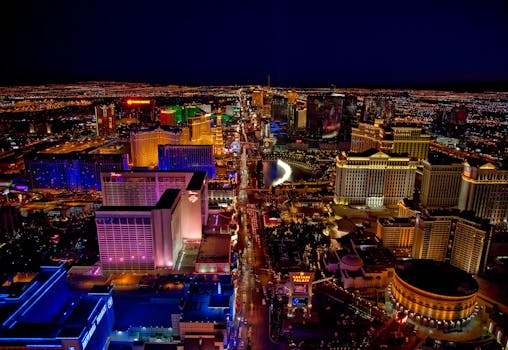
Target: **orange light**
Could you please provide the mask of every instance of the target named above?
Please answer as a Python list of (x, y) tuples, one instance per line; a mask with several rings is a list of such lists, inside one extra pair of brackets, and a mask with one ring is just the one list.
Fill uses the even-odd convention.
[(311, 281), (312, 275), (313, 274), (309, 274), (302, 272), (298, 273), (300, 274), (293, 274), (291, 277), (293, 283), (308, 283)]
[(151, 102), (151, 100), (133, 100), (129, 99), (128, 101), (127, 99), (127, 104), (130, 105), (146, 104), (150, 104)]

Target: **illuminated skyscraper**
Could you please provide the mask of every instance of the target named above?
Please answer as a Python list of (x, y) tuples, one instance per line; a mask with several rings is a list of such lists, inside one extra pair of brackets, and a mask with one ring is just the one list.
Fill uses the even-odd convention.
[(159, 145), (159, 163), (158, 170), (202, 171), (206, 172), (209, 178), (215, 178), (215, 159), (212, 145), (177, 145), (170, 144), (166, 145)]
[(465, 213), (460, 213), (457, 211), (434, 211), (423, 214), (418, 214), (416, 221), (415, 236), (412, 254), (413, 258), (424, 259), (430, 259), (440, 261), (450, 261), (451, 264), (469, 273), (476, 274), (485, 270), (492, 234), (491, 226), (484, 220), (469, 216)]
[(296, 91), (288, 90), (286, 94), (286, 99), (287, 97), (288, 104), (292, 104), (296, 105), (297, 101), (298, 95)]
[(155, 206), (104, 206), (96, 211), (96, 220), (101, 266), (106, 271), (137, 271), (173, 268), (175, 261), (182, 246), (182, 208), (180, 189), (167, 189)]
[(415, 223), (414, 219), (406, 218), (379, 218), (377, 222), (377, 230), (376, 234), (378, 238), (382, 240), (383, 246), (393, 251), (395, 256), (408, 256), (412, 248), (414, 239)]
[(473, 211), (476, 216), (487, 219), (494, 225), (507, 224), (508, 218), (508, 168), (497, 166), (491, 163), (481, 161), (474, 159), (469, 159), (464, 165), (464, 170), (462, 174), (462, 180), (459, 199), (458, 208), (462, 210)]
[(329, 140), (336, 140), (341, 125), (343, 104), (345, 95), (341, 94), (333, 94), (311, 95), (307, 96), (307, 134), (311, 139), (318, 140), (324, 139)]
[(130, 98), (125, 100), (124, 104), (119, 107), (123, 108), (122, 114), (124, 118), (134, 118), (138, 120), (138, 122), (152, 124), (154, 120), (155, 100), (153, 99)]
[(188, 118), (188, 123), (190, 130), (190, 143), (195, 145), (204, 144), (213, 144), (213, 138), (214, 134), (212, 133), (211, 126), (211, 117), (208, 115), (202, 115)]
[(463, 168), (463, 160), (454, 158), (444, 154), (431, 152), (427, 160), (423, 160), (423, 175), (420, 200), (423, 206), (430, 207), (453, 207), (457, 206), (459, 197), (461, 181), (461, 176)]
[(363, 114), (361, 120), (364, 122), (373, 122), (376, 120), (382, 120), (389, 125), (392, 115), (392, 111), (393, 105), (390, 100), (383, 98), (376, 98), (368, 96), (363, 99), (363, 104), (362, 108), (363, 110)]
[(491, 238), (491, 230), (489, 226), (477, 221), (469, 220), (461, 218), (457, 220), (454, 228), (454, 234), (450, 260), (451, 265), (458, 267), (467, 272), (473, 274), (484, 271), (486, 267), (487, 259)]
[(252, 94), (252, 100), (251, 105), (257, 107), (262, 107), (264, 103), (264, 91), (260, 90), (254, 90)]
[(305, 108), (301, 109), (298, 109), (296, 113), (296, 119), (295, 124), (297, 129), (305, 129), (307, 124), (307, 109)]
[(116, 126), (115, 107), (113, 103), (109, 105), (103, 105), (95, 107), (95, 114), (97, 126), (96, 131), (98, 137), (102, 137), (115, 136), (116, 134)]
[(448, 246), (452, 222), (448, 216), (438, 216), (434, 217), (419, 215), (418, 214), (416, 222), (414, 241), (412, 256), (413, 258), (422, 259), (428, 259), (440, 261), (444, 261), (447, 256)]
[(270, 115), (272, 120), (276, 120), (286, 122), (288, 122), (289, 116), (288, 100), (285, 96), (274, 95), (272, 98), (271, 102)]
[(176, 115), (177, 113), (175, 109), (168, 107), (164, 107), (160, 109), (159, 116), (160, 125), (165, 126), (177, 126), (177, 120)]
[(177, 189), (181, 190), (182, 214), (182, 239), (201, 240), (202, 228), (207, 223), (208, 215), (208, 194), (207, 177), (205, 172), (163, 171), (120, 171), (118, 172), (106, 172), (100, 174), (102, 189), (103, 206), (127, 206), (132, 207), (147, 206), (151, 207), (155, 206), (162, 195), (167, 189)]
[(363, 123), (359, 123), (358, 127), (352, 127), (351, 144), (351, 152), (362, 152), (371, 148), (375, 148), (383, 152), (403, 154), (408, 154), (420, 161), (427, 159), (430, 142), (430, 136), (423, 133), (423, 128), (411, 126), (383, 126), (382, 121), (377, 121), (373, 124)]
[(403, 198), (412, 198), (413, 194), (416, 169), (416, 162), (411, 158), (404, 155), (388, 154), (372, 149), (362, 153), (351, 153), (347, 156), (341, 155), (337, 158), (336, 167), (335, 195), (338, 202), (342, 204), (357, 205), (366, 205), (370, 207), (379, 207), (396, 205)]
[(131, 134), (131, 144), (132, 166), (135, 167), (142, 167), (155, 168), (158, 164), (158, 146), (165, 144), (186, 144), (190, 143), (189, 132), (187, 128), (166, 129), (158, 128), (156, 129), (136, 132)]

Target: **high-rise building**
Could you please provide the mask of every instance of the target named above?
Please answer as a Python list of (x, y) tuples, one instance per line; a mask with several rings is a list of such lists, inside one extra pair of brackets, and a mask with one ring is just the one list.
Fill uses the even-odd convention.
[(377, 229), (376, 236), (381, 240), (384, 247), (392, 250), (395, 256), (409, 256), (412, 248), (414, 239), (415, 223), (414, 219), (406, 218), (378, 218), (377, 223)]
[(296, 105), (297, 101), (298, 95), (296, 91), (288, 90), (285, 97), (287, 98), (288, 104), (291, 104)]
[(445, 154), (434, 152), (430, 152), (428, 159), (423, 161), (423, 173), (420, 199), (423, 206), (430, 207), (453, 207), (457, 206), (460, 192), (461, 178), (463, 167), (463, 160), (451, 157)]
[(492, 229), (486, 220), (480, 219), (470, 215), (470, 213), (454, 211), (428, 211), (418, 215), (416, 221), (415, 236), (412, 254), (413, 258), (424, 259), (430, 259), (440, 261), (450, 261), (451, 264), (471, 274), (476, 274), (485, 270), (489, 251), (492, 234)]
[(344, 100), (345, 95), (333, 93), (333, 94), (312, 95), (308, 95), (307, 100), (307, 136), (312, 139), (317, 140), (325, 139), (326, 140), (336, 140), (341, 126)]
[(452, 222), (448, 216), (427, 216), (417, 215), (414, 240), (412, 255), (413, 258), (422, 259), (428, 259), (440, 261), (444, 261), (447, 256), (448, 247)]
[(51, 147), (42, 151), (24, 154), (25, 169), (29, 182), (30, 188), (43, 188), (74, 190), (100, 190), (100, 171), (116, 171), (128, 169), (128, 157), (127, 150), (121, 147), (107, 146), (104, 141), (98, 140), (78, 142), (69, 142), (64, 144)]
[(270, 115), (272, 120), (276, 120), (286, 122), (288, 122), (289, 118), (289, 107), (288, 100), (285, 96), (274, 95), (272, 98), (271, 102)]
[(494, 164), (474, 159), (471, 159), (464, 163), (464, 169), (462, 175), (462, 179), (458, 207), (461, 210), (473, 211), (476, 216), (487, 219), (494, 225), (508, 224), (508, 168), (494, 165)]
[(211, 117), (208, 115), (201, 115), (188, 118), (188, 123), (190, 130), (190, 144), (213, 144), (213, 138), (214, 134), (212, 133), (211, 126)]
[(215, 178), (215, 159), (212, 145), (180, 145), (169, 144), (165, 145), (158, 145), (159, 152), (158, 170), (202, 171), (206, 172), (209, 178)]
[(159, 112), (159, 117), (160, 125), (163, 126), (177, 126), (177, 118), (176, 116), (177, 112), (175, 109), (168, 107), (162, 107)]
[(383, 98), (376, 98), (368, 96), (363, 99), (363, 104), (362, 109), (363, 111), (361, 121), (370, 123), (376, 120), (382, 120), (389, 124), (392, 116), (393, 105), (390, 100)]
[(192, 105), (183, 105), (185, 106), (178, 105), (173, 106), (166, 106), (161, 108), (161, 111), (164, 111), (163, 114), (169, 114), (168, 118), (173, 124), (172, 117), (169, 116), (174, 112), (175, 113), (176, 125), (184, 125), (188, 123), (188, 119), (194, 117), (198, 116), (203, 115), (203, 111), (199, 107)]
[(120, 104), (122, 118), (135, 118), (138, 122), (152, 124), (155, 120), (154, 116), (155, 106), (155, 99), (135, 98), (127, 98), (121, 106)]
[(116, 136), (116, 126), (115, 107), (113, 103), (109, 105), (101, 105), (95, 107), (95, 114), (97, 126), (96, 128), (97, 136), (100, 137)]
[(254, 90), (252, 94), (252, 103), (251, 101), (252, 106), (258, 107), (262, 107), (264, 104), (264, 91), (262, 90)]
[(301, 108), (303, 109), (298, 109), (296, 113), (296, 120), (295, 122), (296, 128), (301, 129), (305, 129), (307, 124), (307, 109), (305, 108)]
[(178, 189), (182, 191), (182, 209), (183, 216), (181, 221), (182, 229), (182, 239), (195, 240), (201, 240), (202, 227), (206, 225), (208, 218), (208, 195), (207, 176), (205, 172), (165, 171), (120, 171), (118, 172), (106, 172), (100, 174), (102, 190), (103, 206), (155, 206), (162, 195), (168, 189)]
[(421, 161), (427, 159), (430, 142), (430, 136), (424, 133), (421, 127), (396, 125), (390, 126), (384, 126), (382, 121), (378, 120), (373, 124), (363, 123), (359, 123), (358, 127), (352, 127), (351, 144), (351, 152), (362, 152), (371, 148), (375, 148), (383, 152), (407, 154)]
[(336, 199), (339, 203), (349, 205), (366, 205), (370, 207), (379, 207), (396, 205), (403, 198), (412, 198), (413, 194), (416, 169), (416, 161), (405, 155), (389, 154), (372, 149), (362, 153), (351, 153), (347, 156), (341, 155), (337, 158), (336, 167), (335, 193)]
[(107, 287), (85, 293), (70, 289), (67, 279), (67, 269), (63, 266), (42, 266), (39, 271), (33, 273), (25, 272), (17, 274), (12, 278), (12, 282), (6, 282), (2, 287), (0, 295), (0, 349), (74, 349), (79, 350), (102, 349), (107, 348), (109, 337), (112, 331), (115, 320), (113, 309), (112, 287)]
[(457, 220), (454, 230), (453, 243), (450, 260), (451, 265), (455, 266), (469, 273), (474, 274), (485, 271), (487, 260), (491, 238), (491, 228), (483, 223), (476, 221), (462, 218)]
[(96, 221), (101, 264), (104, 271), (136, 271), (166, 269), (172, 269), (182, 245), (182, 213), (181, 192), (177, 189), (168, 189), (163, 194), (155, 206), (104, 206), (96, 211)]
[(159, 128), (152, 130), (144, 130), (130, 134), (131, 147), (132, 165), (134, 167), (156, 168), (158, 164), (158, 146), (165, 144), (186, 144), (190, 143), (189, 133), (189, 129), (184, 127), (185, 128), (179, 128), (167, 129)]

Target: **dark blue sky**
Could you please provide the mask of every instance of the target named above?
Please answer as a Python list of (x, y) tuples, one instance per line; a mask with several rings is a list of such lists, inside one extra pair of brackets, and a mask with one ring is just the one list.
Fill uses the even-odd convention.
[(466, 83), (508, 81), (508, 6), (506, 0), (445, 0), (387, 1), (359, 0), (350, 2), (333, 0), (279, 1), (185, 0), (135, 1), (95, 0), (37, 1), (16, 0), (3, 3), (0, 12), (0, 37), (2, 43), (0, 73), (0, 84), (43, 82), (99, 80), (138, 81), (165, 84), (251, 84), (266, 83), (267, 75), (271, 75), (272, 85), (320, 85), (355, 86), (369, 84), (393, 86), (400, 85), (447, 83)]

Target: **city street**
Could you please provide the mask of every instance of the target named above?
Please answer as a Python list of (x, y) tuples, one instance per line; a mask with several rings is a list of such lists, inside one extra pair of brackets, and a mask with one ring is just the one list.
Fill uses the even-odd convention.
[(238, 197), (239, 199), (238, 204), (240, 212), (240, 227), (238, 241), (238, 251), (242, 253), (239, 260), (240, 262), (239, 266), (240, 274), (238, 281), (237, 300), (237, 312), (236, 321), (239, 327), (238, 349), (249, 349), (258, 350), (271, 349), (284, 349), (283, 345), (273, 342), (269, 336), (269, 325), (267, 295), (265, 295), (271, 275), (267, 268), (262, 249), (252, 232), (250, 232), (248, 226), (250, 218), (247, 214), (246, 207), (248, 203), (248, 196), (245, 190), (248, 186), (249, 180), (249, 175), (246, 163), (246, 152), (244, 148), (240, 160), (241, 185)]

